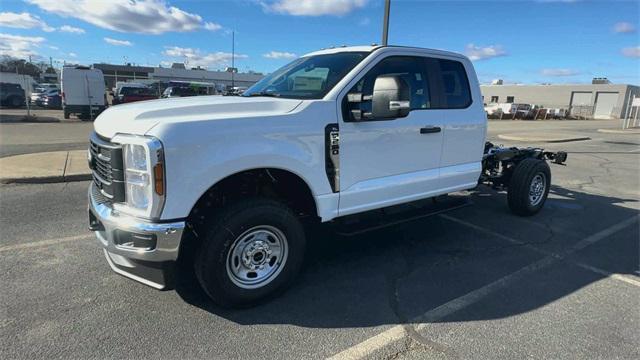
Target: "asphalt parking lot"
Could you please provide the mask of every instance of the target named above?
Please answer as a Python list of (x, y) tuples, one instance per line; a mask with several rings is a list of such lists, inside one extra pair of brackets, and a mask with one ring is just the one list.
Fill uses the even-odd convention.
[(263, 305), (242, 311), (223, 310), (208, 303), (201, 293), (185, 285), (174, 291), (156, 291), (111, 272), (93, 236), (86, 229), (86, 182), (0, 186), (0, 302), (0, 357), (5, 358), (221, 358), (230, 359), (291, 358), (502, 358), (571, 358), (636, 359), (640, 357), (640, 222), (640, 135), (601, 134), (585, 122), (548, 122), (533, 124), (526, 122), (490, 122), (490, 139), (505, 144), (495, 136), (504, 131), (564, 129), (588, 135), (592, 140), (547, 145), (547, 149), (570, 151), (567, 166), (552, 165), (552, 191), (543, 211), (534, 217), (522, 218), (509, 214), (505, 194), (484, 188), (451, 196), (469, 198), (469, 204), (456, 210), (355, 236), (341, 236), (330, 225), (313, 230), (303, 272), (289, 292)]
[(37, 117), (32, 121), (24, 121), (27, 109), (13, 109), (1, 108), (0, 113), (0, 157), (41, 152), (53, 151), (86, 149), (88, 145), (88, 137), (94, 126), (91, 122), (83, 122), (74, 117), (64, 119), (62, 110), (32, 109), (31, 114)]

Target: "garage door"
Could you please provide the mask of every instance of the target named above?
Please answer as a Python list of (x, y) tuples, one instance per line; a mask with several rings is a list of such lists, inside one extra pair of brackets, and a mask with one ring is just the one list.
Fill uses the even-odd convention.
[(592, 96), (592, 92), (572, 92), (571, 101), (571, 112), (570, 110), (571, 115), (578, 117), (590, 117), (592, 113), (592, 104), (591, 100)]
[(596, 100), (594, 116), (595, 119), (611, 119), (613, 110), (617, 102), (620, 93), (614, 92), (598, 92), (596, 95)]

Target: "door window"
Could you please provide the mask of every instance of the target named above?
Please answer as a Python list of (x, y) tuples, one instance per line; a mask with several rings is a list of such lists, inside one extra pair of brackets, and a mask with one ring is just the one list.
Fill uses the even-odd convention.
[[(427, 109), (432, 107), (429, 85), (425, 68), (423, 58), (419, 57), (405, 56), (392, 56), (384, 59), (372, 68), (349, 92), (351, 94), (361, 94), (365, 99), (373, 94), (373, 90), (376, 78), (383, 75), (397, 76), (403, 79), (410, 88), (410, 106), (411, 110)], [(344, 115), (346, 120), (350, 116), (349, 111), (356, 109), (361, 110), (363, 114), (372, 112), (372, 101), (367, 101), (353, 104), (347, 102), (347, 96), (345, 96), (344, 107)], [(363, 118), (363, 120), (376, 120), (372, 118)]]

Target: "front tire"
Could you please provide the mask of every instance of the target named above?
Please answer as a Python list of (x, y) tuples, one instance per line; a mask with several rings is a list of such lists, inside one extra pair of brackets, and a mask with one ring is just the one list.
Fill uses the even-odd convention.
[(207, 227), (201, 237), (203, 241), (195, 260), (195, 274), (206, 294), (216, 303), (225, 307), (244, 307), (256, 304), (284, 290), (296, 276), (302, 264), (306, 242), (304, 230), (301, 223), (292, 211), (284, 205), (276, 201), (267, 199), (252, 199), (241, 201), (223, 210), (216, 215), (216, 219)]
[(547, 198), (551, 182), (551, 175), (549, 167), (546, 161), (537, 159), (529, 158), (522, 161), (515, 167), (509, 184), (507, 197), (510, 210), (515, 214), (522, 216), (530, 216), (535, 214), (541, 210)]

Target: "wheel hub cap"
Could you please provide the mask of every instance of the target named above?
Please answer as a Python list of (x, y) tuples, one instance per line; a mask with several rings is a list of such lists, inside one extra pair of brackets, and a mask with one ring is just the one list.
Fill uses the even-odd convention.
[(539, 173), (534, 176), (531, 182), (529, 192), (529, 200), (531, 205), (534, 206), (538, 205), (543, 199), (546, 188), (546, 179), (545, 174)]
[(252, 289), (258, 288), (266, 285), (276, 278), (281, 271), (286, 262), (288, 251), (288, 245), (287, 240), (283, 232), (276, 228), (271, 226), (263, 225), (248, 230), (235, 239), (231, 247), (227, 259), (227, 274), (232, 281), (241, 288)]
[(245, 267), (253, 270), (260, 269), (264, 268), (266, 262), (270, 259), (273, 252), (267, 242), (261, 240), (257, 240), (248, 244), (245, 248), (243, 252), (242, 261)]

